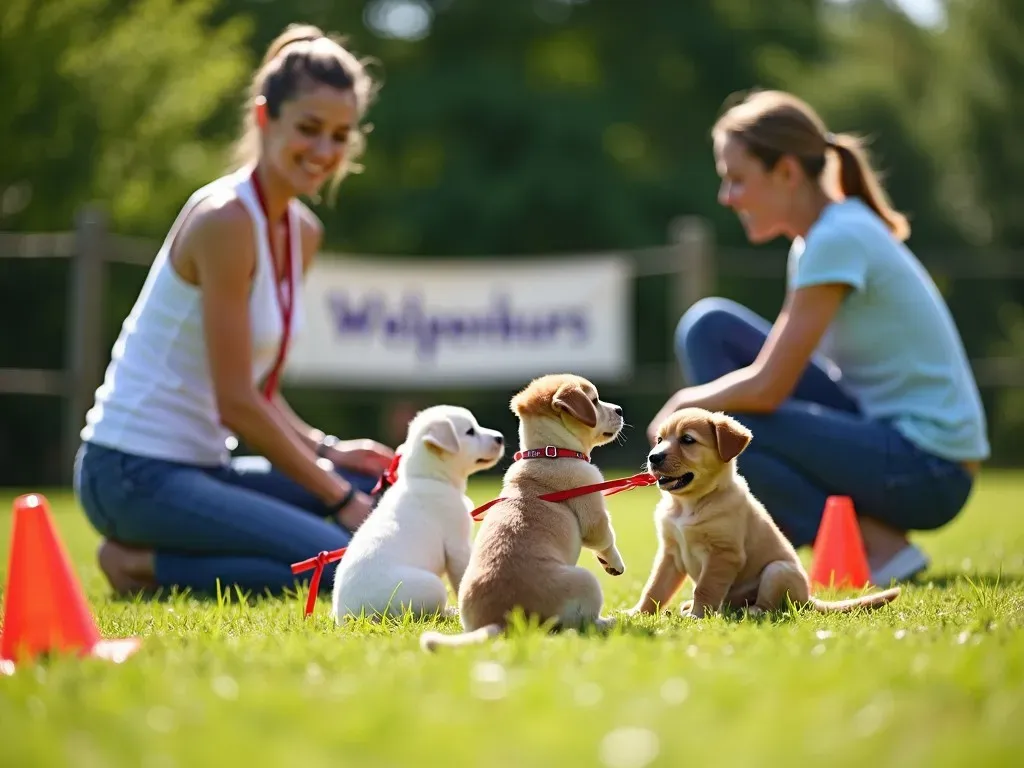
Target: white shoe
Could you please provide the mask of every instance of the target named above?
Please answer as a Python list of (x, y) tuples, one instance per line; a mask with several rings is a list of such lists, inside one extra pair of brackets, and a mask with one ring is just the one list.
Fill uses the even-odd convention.
[(894, 582), (900, 582), (909, 580), (929, 566), (930, 561), (923, 551), (912, 544), (908, 544), (886, 563), (871, 573), (871, 582), (875, 585), (881, 587), (888, 587)]

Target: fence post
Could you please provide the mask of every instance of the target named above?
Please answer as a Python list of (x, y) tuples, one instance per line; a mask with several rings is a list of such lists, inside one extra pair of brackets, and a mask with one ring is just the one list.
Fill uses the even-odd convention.
[(78, 446), (86, 412), (91, 405), (95, 390), (102, 378), (101, 359), (105, 253), (107, 245), (107, 218), (103, 210), (95, 206), (85, 206), (76, 213), (75, 233), (75, 245), (69, 277), (66, 346), (66, 372), (65, 421), (62, 451), (63, 460), (62, 475), (69, 483), (72, 476), (74, 456)]
[[(680, 257), (680, 268), (675, 274), (674, 287), (669, 305), (670, 314), (668, 327), (674, 329), (685, 311), (697, 301), (714, 293), (716, 282), (714, 266), (714, 241), (711, 225), (702, 217), (689, 215), (678, 217), (671, 222), (669, 234), (671, 242), (676, 246)], [(686, 384), (674, 357), (665, 374), (670, 388), (676, 389)]]

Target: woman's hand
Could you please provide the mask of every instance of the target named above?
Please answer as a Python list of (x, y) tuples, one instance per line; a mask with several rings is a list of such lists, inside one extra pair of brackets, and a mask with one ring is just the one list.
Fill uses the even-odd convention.
[(337, 514), (338, 521), (346, 528), (351, 531), (358, 529), (372, 511), (373, 507), (373, 501), (370, 496), (360, 491), (356, 491), (351, 499)]
[(646, 434), (652, 447), (656, 444), (658, 427), (673, 413), (686, 405), (688, 400), (688, 388), (684, 388), (673, 394), (652, 419), (647, 428)]
[(337, 467), (372, 476), (377, 476), (383, 474), (389, 466), (395, 454), (393, 450), (382, 444), (370, 439), (354, 439), (340, 441), (323, 451), (323, 456), (329, 460)]

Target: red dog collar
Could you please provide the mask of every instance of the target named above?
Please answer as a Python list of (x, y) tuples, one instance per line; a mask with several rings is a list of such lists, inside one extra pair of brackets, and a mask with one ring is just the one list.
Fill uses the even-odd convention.
[(581, 452), (549, 445), (543, 448), (533, 449), (516, 452), (513, 457), (515, 461), (526, 459), (539, 458), (547, 458), (551, 459), (560, 458), (576, 458), (590, 463), (590, 459), (588, 455)]

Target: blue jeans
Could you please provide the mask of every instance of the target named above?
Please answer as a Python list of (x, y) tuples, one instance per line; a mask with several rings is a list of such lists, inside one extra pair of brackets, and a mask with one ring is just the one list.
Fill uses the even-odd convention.
[[(85, 443), (76, 457), (74, 479), (75, 493), (90, 523), (102, 536), (126, 545), (154, 550), (157, 587), (187, 589), (196, 594), (215, 594), (219, 579), (222, 591), (236, 586), (260, 594), (277, 594), (307, 583), (313, 571), (293, 575), (289, 565), (321, 552), (348, 546), (352, 533), (339, 525), (317, 498), (259, 457), (237, 457), (227, 466), (210, 468), (131, 455), (95, 444)], [(370, 492), (378, 478), (339, 471), (360, 490)], [(324, 568), (320, 592), (331, 590), (336, 562)]]
[[(850, 495), (859, 515), (874, 518), (903, 531), (935, 529), (946, 524), (960, 512), (972, 490), (973, 478), (963, 466), (919, 449), (885, 421), (873, 420), (862, 415), (856, 401), (842, 389), (840, 372), (828, 361), (813, 357), (791, 396), (772, 413), (729, 413), (753, 432), (753, 441), (737, 461), (742, 474), (789, 540), (797, 547), (813, 543), (828, 495)], [(699, 301), (685, 313), (676, 331), (676, 355), (689, 384), (708, 382), (753, 363), (765, 341), (771, 323), (742, 306), (726, 299), (712, 298)]]

